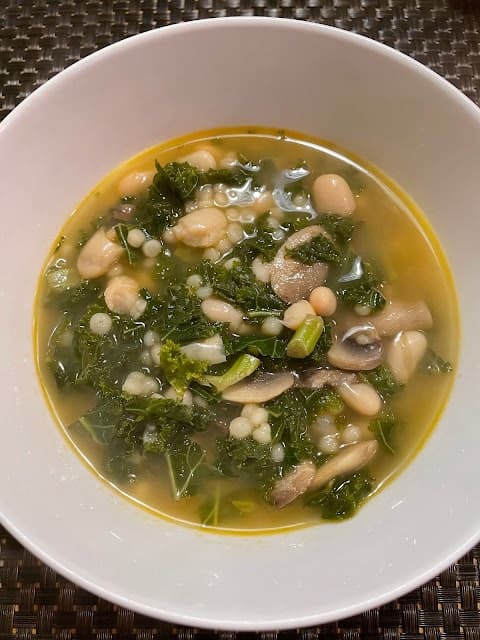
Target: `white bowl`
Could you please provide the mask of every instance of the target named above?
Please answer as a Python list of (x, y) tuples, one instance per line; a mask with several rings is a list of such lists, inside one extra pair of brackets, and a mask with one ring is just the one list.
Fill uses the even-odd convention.
[[(143, 613), (183, 624), (224, 629), (255, 630), (312, 625), (348, 616), (395, 598), (441, 571), (479, 539), (480, 523), (478, 467), (480, 399), (479, 290), (476, 262), (480, 224), (478, 213), (478, 160), (480, 153), (480, 111), (452, 86), (412, 60), (370, 40), (334, 29), (294, 21), (256, 18), (226, 18), (174, 26), (136, 36), (98, 52), (55, 77), (17, 108), (0, 126), (0, 208), (3, 218), (3, 240), (0, 256), (2, 314), (1, 353), (2, 460), (0, 471), (2, 523), (29, 549), (56, 570), (96, 594)], [(69, 212), (97, 181), (120, 162), (153, 143), (199, 129), (236, 124), (261, 124), (298, 130), (333, 141), (373, 162), (398, 182), (426, 212), (447, 251), (457, 283), (462, 314), (463, 345), (456, 385), (445, 413), (429, 442), (408, 468), (349, 521), (267, 536), (221, 536), (176, 525), (142, 511), (100, 482), (71, 451), (49, 413), (36, 378), (31, 345), (32, 303), (39, 271), (50, 244)]]

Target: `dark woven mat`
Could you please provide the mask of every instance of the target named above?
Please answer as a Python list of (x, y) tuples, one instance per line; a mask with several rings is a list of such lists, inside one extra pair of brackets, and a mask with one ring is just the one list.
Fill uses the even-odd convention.
[[(56, 73), (85, 55), (127, 36), (171, 23), (208, 17), (239, 15), (262, 15), (310, 20), (333, 25), (364, 34), (405, 52), (444, 76), (480, 104), (480, 0), (60, 0), (0, 0), (0, 118), (4, 116), (30, 92)], [(295, 638), (306, 640), (325, 639), (418, 640), (480, 640), (480, 617), (479, 546), (436, 579), (397, 601), (359, 616), (312, 629), (275, 633), (217, 633), (177, 627), (141, 616), (101, 600), (60, 577), (26, 551), (0, 527), (0, 640), (40, 638), (62, 640), (88, 639), (109, 640), (114, 637), (127, 640), (215, 638), (226, 640), (257, 638), (268, 640)]]

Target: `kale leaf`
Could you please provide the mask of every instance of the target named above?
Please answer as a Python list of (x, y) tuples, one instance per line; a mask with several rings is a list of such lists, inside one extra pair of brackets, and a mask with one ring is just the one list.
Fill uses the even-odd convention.
[(394, 395), (403, 389), (404, 385), (396, 382), (390, 369), (386, 365), (382, 365), (372, 370), (359, 373), (361, 379), (373, 386), (382, 397), (383, 399), (387, 399)]
[(352, 217), (333, 214), (322, 214), (314, 221), (323, 227), (332, 237), (339, 244), (344, 245), (351, 241), (357, 224), (350, 218)]
[(168, 287), (163, 295), (151, 295), (146, 289), (142, 292), (147, 302), (147, 307), (142, 317), (143, 322), (158, 332), (162, 341), (168, 338), (179, 344), (210, 337), (218, 332), (218, 328), (208, 320), (201, 310), (201, 301), (192, 289), (185, 284), (175, 284)]
[(221, 332), (226, 355), (228, 356), (240, 352), (247, 352), (256, 356), (265, 356), (273, 359), (284, 358), (286, 354), (287, 341), (274, 337), (267, 337), (260, 335), (255, 335), (237, 336), (225, 330)]
[(169, 383), (175, 390), (178, 394), (183, 395), (188, 387), (194, 381), (201, 381), (208, 367), (208, 363), (188, 358), (181, 350), (180, 346), (171, 340), (166, 340), (160, 347), (160, 366), (164, 375)]
[(393, 441), (398, 422), (395, 416), (390, 412), (384, 412), (371, 421), (369, 425), (369, 429), (375, 436), (384, 450), (391, 454), (395, 454), (395, 451)]
[(429, 349), (426, 354), (424, 358), (422, 363), (422, 367), (423, 371), (429, 375), (437, 375), (448, 374), (453, 371), (453, 367), (450, 362), (445, 360), (431, 349)]
[(371, 492), (373, 488), (373, 480), (369, 474), (363, 470), (347, 478), (341, 478), (334, 480), (331, 484), (326, 487), (308, 495), (304, 501), (307, 506), (319, 509), (323, 519), (328, 520), (342, 520), (352, 517)]
[(213, 264), (208, 261), (202, 261), (200, 271), (204, 284), (211, 286), (214, 291), (218, 296), (248, 312), (251, 318), (258, 314), (279, 315), (285, 308), (285, 303), (276, 296), (270, 286), (257, 281), (250, 267), (242, 264), (234, 265), (230, 270), (218, 264)]
[(344, 261), (344, 255), (334, 243), (321, 233), (307, 242), (293, 249), (288, 250), (286, 253), (287, 256), (307, 265), (313, 265), (320, 262), (324, 262), (331, 263), (338, 266), (342, 265)]
[(217, 454), (214, 466), (220, 474), (229, 477), (235, 477), (241, 474), (246, 474), (256, 481), (263, 492), (266, 496), (280, 474), (280, 466), (272, 461), (270, 445), (258, 443), (251, 438), (238, 439), (227, 437), (216, 441)]
[(140, 223), (150, 236), (159, 237), (166, 228), (173, 225), (184, 213), (183, 202), (173, 187), (170, 179), (166, 171), (156, 162), (156, 173), (146, 195), (139, 198), (135, 213), (135, 221)]
[(340, 300), (349, 305), (353, 306), (360, 305), (368, 307), (375, 311), (383, 309), (387, 302), (380, 289), (382, 282), (375, 276), (371, 266), (367, 263), (359, 256), (355, 256), (350, 264), (346, 274), (338, 278), (336, 285), (336, 293)]

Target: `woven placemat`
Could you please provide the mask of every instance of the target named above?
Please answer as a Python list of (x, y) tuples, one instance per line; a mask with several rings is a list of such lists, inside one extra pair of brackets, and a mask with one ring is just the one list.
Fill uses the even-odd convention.
[[(209, 17), (240, 15), (263, 15), (308, 20), (332, 25), (360, 33), (403, 51), (447, 78), (473, 100), (480, 104), (480, 0), (50, 0), (0, 0), (0, 119), (34, 89), (56, 73), (85, 55), (127, 36), (171, 23)], [(150, 619), (111, 604), (86, 592), (58, 575), (27, 552), (0, 527), (0, 640), (37, 638), (63, 640), (86, 639), (109, 640), (114, 637), (127, 640), (215, 638), (226, 640), (257, 638), (268, 640), (295, 638), (304, 640), (327, 639), (480, 640), (480, 618), (479, 545), (436, 579), (404, 597), (385, 606), (339, 622), (310, 629), (275, 633), (230, 633), (189, 629)]]

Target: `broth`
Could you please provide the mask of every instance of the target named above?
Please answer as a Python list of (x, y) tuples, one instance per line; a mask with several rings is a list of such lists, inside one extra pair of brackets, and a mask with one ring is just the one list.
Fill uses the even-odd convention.
[[(66, 221), (39, 283), (36, 306), (36, 345), (39, 375), (48, 400), (67, 437), (98, 474), (124, 494), (157, 513), (185, 523), (232, 531), (267, 531), (349, 516), (367, 495), (372, 495), (407, 462), (424, 442), (445, 403), (452, 380), (450, 363), (455, 361), (459, 343), (455, 293), (446, 262), (434, 234), (407, 197), (368, 164), (325, 143), (294, 134), (259, 128), (241, 128), (200, 133), (153, 147), (120, 166), (98, 184)], [(337, 292), (337, 308), (333, 316), (307, 315), (322, 332), (313, 354), (294, 360), (258, 353), (258, 345), (235, 351), (243, 336), (264, 337), (270, 348), (284, 349), (298, 329), (280, 328), (278, 321), (292, 303), (280, 298), (276, 308), (253, 311), (232, 302), (217, 272), (231, 257), (251, 263), (257, 256), (257, 278), (289, 237), (303, 227), (329, 222), (316, 207), (315, 178), (327, 174), (342, 175), (354, 196), (354, 213), (326, 211), (331, 222), (346, 218), (355, 222), (352, 241), (343, 242), (331, 225), (327, 230), (327, 248), (340, 247), (337, 262), (330, 261), (326, 284)], [(198, 337), (177, 337), (173, 342), (182, 346), (220, 335), (224, 351), (232, 337), (234, 345), (225, 362), (214, 363), (191, 383), (186, 397), (172, 391), (161, 361), (169, 336), (155, 324), (163, 312), (168, 282), (176, 281), (184, 288), (188, 278), (190, 295), (206, 310), (205, 299), (229, 301), (243, 316), (239, 323), (211, 321), (213, 329)], [(184, 198), (181, 211), (165, 232), (127, 235), (130, 230), (147, 228), (135, 216), (148, 210), (148, 189), (156, 160), (162, 167), (188, 157), (192, 163), (212, 163), (241, 174), (234, 185), (214, 188), (207, 183)], [(329, 329), (340, 344), (353, 325), (363, 330), (352, 350), (360, 350), (376, 331), (371, 345), (381, 350), (381, 366), (373, 371), (388, 376), (392, 394), (366, 369), (348, 369), (356, 378), (319, 388), (303, 387), (306, 369), (348, 370), (334, 366), (319, 349)], [(238, 420), (244, 403), (221, 400), (215, 386), (237, 358), (245, 356), (244, 362), (261, 361), (255, 376), (295, 367), (295, 386), (243, 413), (248, 417)], [(282, 505), (273, 486), (304, 463), (319, 468), (353, 445), (376, 441), (377, 451), (366, 467), (332, 477), (329, 482)], [(110, 389), (102, 391), (88, 383), (99, 371), (86, 373), (80, 350), (93, 350), (92, 344), (107, 329), (100, 322), (111, 323), (106, 335), (119, 342), (109, 350), (117, 392), (134, 412), (124, 425)], [(115, 227), (104, 240), (124, 248), (108, 272), (88, 280), (98, 291), (78, 294), (86, 279), (78, 277), (77, 259), (96, 229)], [(165, 454), (159, 443), (160, 424), (172, 425), (171, 415), (160, 417), (166, 393), (171, 403), (196, 412), (192, 422), (205, 420), (205, 431), (186, 426), (190, 448)], [(220, 210), (230, 226), (215, 248), (194, 246), (190, 229), (172, 232), (180, 220), (196, 211), (200, 208)], [(419, 301), (430, 310), (434, 325), (400, 329), (392, 335), (378, 335), (375, 319), (392, 300), (408, 306)], [(400, 389), (401, 374), (385, 364), (396, 363), (392, 343), (404, 334), (428, 347)], [(354, 303), (340, 290), (352, 275), (357, 255), (372, 268), (373, 280), (367, 286), (372, 306)], [(137, 311), (105, 307), (104, 289), (118, 277), (135, 278)], [(382, 402), (380, 410), (367, 416), (355, 410), (351, 397), (351, 387), (368, 386)], [(236, 456), (246, 456), (247, 441), (252, 451), (243, 468), (226, 469), (227, 452), (219, 465), (216, 439), (232, 441)], [(303, 410), (303, 431), (286, 436), (288, 409), (281, 404), (289, 398)], [(258, 261), (261, 225), (267, 239), (268, 260)], [(247, 424), (253, 411), (264, 406), (268, 412), (260, 425)], [(253, 278), (261, 292), (276, 297), (269, 284)], [(353, 476), (350, 488), (358, 492), (345, 508), (345, 489)], [(257, 468), (271, 459), (276, 472), (271, 476)], [(307, 270), (308, 255), (288, 254)], [(134, 415), (141, 419), (142, 434), (134, 433)], [(109, 401), (101, 415), (87, 412)], [(159, 396), (156, 410), (147, 407), (155, 393)], [(181, 352), (172, 347), (172, 359), (178, 364)], [(99, 316), (93, 333), (92, 309)], [(197, 314), (190, 325), (200, 332)], [(130, 339), (127, 353), (123, 340), (126, 331)], [(170, 315), (174, 325), (182, 309)], [(243, 437), (238, 430), (251, 428), (249, 435)], [(216, 376), (213, 383), (204, 383), (207, 375)], [(306, 450), (292, 459), (297, 446)], [(159, 295), (157, 316), (151, 311)], [(89, 311), (84, 302), (97, 305)], [(128, 378), (133, 371), (144, 375)], [(200, 150), (204, 156), (190, 156)]]

